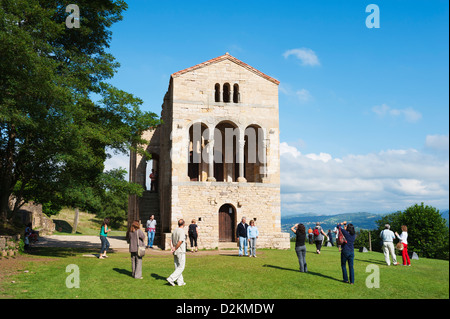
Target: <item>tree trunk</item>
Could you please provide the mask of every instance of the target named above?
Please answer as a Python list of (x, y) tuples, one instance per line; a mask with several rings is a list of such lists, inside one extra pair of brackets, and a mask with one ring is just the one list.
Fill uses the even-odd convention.
[(8, 213), (9, 209), (9, 194), (6, 193), (2, 193), (0, 197), (0, 222), (6, 224), (7, 220)]
[(75, 208), (75, 212), (74, 223), (72, 231), (72, 234), (75, 234), (76, 233), (79, 219), (79, 208), (77, 208), (79, 207)]

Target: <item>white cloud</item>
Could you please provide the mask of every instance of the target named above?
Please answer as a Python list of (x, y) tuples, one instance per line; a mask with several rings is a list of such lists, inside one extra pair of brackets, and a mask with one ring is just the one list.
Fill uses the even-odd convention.
[(422, 118), (422, 114), (419, 112), (411, 108), (400, 109), (396, 109), (392, 108), (385, 104), (380, 105), (382, 106), (373, 106), (372, 111), (381, 117), (389, 116), (394, 117), (404, 117), (404, 119), (408, 122), (414, 123), (418, 121)]
[(427, 135), (425, 145), (426, 147), (434, 150), (448, 152), (449, 150), (449, 136), (447, 135)]
[(312, 98), (312, 97), (309, 91), (305, 89), (301, 89), (301, 90), (296, 91), (296, 94), (300, 102), (307, 102), (311, 100)]
[(294, 49), (288, 50), (282, 54), (286, 59), (291, 55), (293, 55), (300, 60), (302, 65), (309, 66), (316, 66), (320, 65), (319, 59), (314, 51), (308, 48), (298, 48)]
[(279, 89), (280, 92), (287, 96), (294, 97), (300, 102), (303, 103), (309, 102), (309, 101), (313, 100), (313, 96), (311, 94), (307, 89), (303, 88), (295, 91), (288, 85), (284, 84), (280, 84)]
[(416, 203), (422, 202), (440, 209), (448, 209), (449, 189), (449, 164), (448, 157), (444, 159), (412, 149), (406, 150), (390, 150), (360, 155), (348, 155), (338, 159), (327, 153), (313, 154), (303, 154), (295, 147), (283, 142), (280, 146), (282, 205), (282, 214), (303, 213), (311, 212), (329, 214), (335, 212), (356, 212), (360, 211), (377, 212), (391, 212), (404, 209)]

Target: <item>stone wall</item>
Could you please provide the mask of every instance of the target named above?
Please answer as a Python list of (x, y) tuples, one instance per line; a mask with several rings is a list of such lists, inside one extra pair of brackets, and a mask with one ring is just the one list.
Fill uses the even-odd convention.
[(7, 257), (9, 257), (17, 255), (19, 248), (19, 241), (21, 237), (20, 235), (15, 235), (17, 236), (0, 236), (0, 258)]
[(20, 209), (18, 214), (22, 214), (22, 221), (24, 225), (28, 225), (28, 223), (32, 223), (32, 230), (39, 231), (39, 235), (51, 235), (55, 230), (55, 225), (53, 221), (42, 212), (42, 205), (38, 204), (30, 203), (25, 203)]
[(289, 249), (289, 234), (281, 234), (280, 205), (280, 192), (279, 185), (275, 184), (253, 183), (196, 182), (181, 182), (173, 187), (172, 198), (172, 229), (176, 229), (178, 219), (183, 218), (188, 226), (192, 219), (196, 219), (199, 227), (199, 235), (198, 242), (199, 248), (216, 249), (219, 245), (219, 208), (226, 203), (234, 206), (236, 226), (245, 215), (247, 222), (254, 219), (260, 234), (258, 240), (258, 248), (272, 248)]

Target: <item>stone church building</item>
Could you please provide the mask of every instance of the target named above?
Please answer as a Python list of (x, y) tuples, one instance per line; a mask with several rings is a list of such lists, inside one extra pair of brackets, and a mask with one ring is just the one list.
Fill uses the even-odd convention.
[(162, 124), (145, 132), (143, 137), (150, 142), (145, 147), (152, 156), (152, 160), (148, 162), (135, 152), (130, 153), (130, 181), (145, 185), (152, 168), (158, 175), (156, 191), (146, 190), (141, 198), (130, 195), (128, 221), (138, 219), (143, 225), (152, 213), (157, 223), (155, 242), (163, 249), (168, 249), (171, 231), (177, 227), (177, 221), (182, 217), (188, 226), (194, 218), (199, 226), (198, 248), (219, 249), (223, 244), (236, 242), (236, 226), (245, 215), (247, 222), (253, 219), (259, 230), (257, 247), (289, 249), (289, 234), (281, 232), (279, 134), (278, 81), (226, 53), (226, 54), (172, 74), (162, 106), (161, 118)]

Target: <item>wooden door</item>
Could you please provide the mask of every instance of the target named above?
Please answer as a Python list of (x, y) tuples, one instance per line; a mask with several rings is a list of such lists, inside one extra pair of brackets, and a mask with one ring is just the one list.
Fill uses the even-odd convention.
[(234, 218), (234, 209), (231, 205), (225, 204), (219, 209), (219, 241), (222, 242), (233, 242), (234, 240), (234, 233), (235, 233), (234, 229), (235, 225)]

